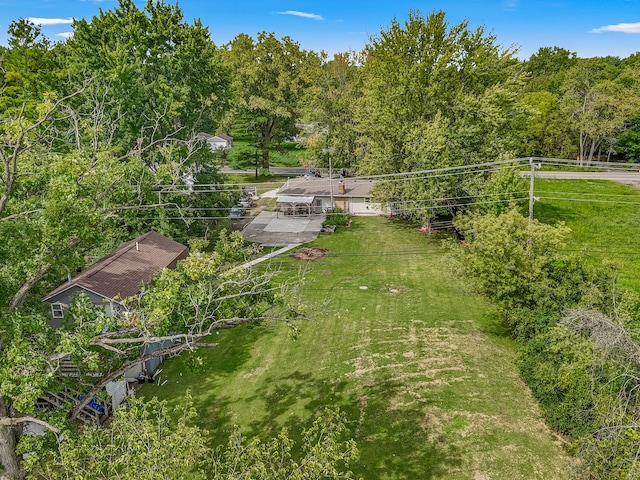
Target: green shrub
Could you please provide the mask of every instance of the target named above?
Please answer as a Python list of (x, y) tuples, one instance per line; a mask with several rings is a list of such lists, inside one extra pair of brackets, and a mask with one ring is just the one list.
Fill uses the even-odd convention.
[(521, 372), (539, 403), (548, 423), (559, 432), (571, 435), (575, 438), (590, 434), (599, 427), (594, 408), (594, 394), (592, 376), (592, 343), (560, 326), (549, 328), (546, 332), (534, 336), (522, 349), (518, 364)]
[(344, 226), (348, 225), (351, 218), (352, 217), (341, 208), (338, 207), (333, 209), (333, 211), (327, 213), (326, 219), (324, 223), (326, 225), (331, 225)]

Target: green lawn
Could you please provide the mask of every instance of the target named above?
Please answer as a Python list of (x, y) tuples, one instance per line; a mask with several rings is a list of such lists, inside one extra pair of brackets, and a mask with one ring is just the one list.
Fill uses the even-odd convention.
[(308, 265), (285, 256), (276, 260), (284, 276), (303, 275), (303, 296), (312, 307), (309, 320), (300, 321), (301, 336), (294, 341), (283, 324), (226, 331), (214, 336), (221, 346), (198, 352), (202, 365), (187, 356), (165, 362), (158, 383), (144, 387), (142, 394), (179, 402), (185, 389), (190, 389), (200, 415), (199, 423), (210, 431), (213, 443), (224, 443), (232, 424), (238, 424), (249, 434), (267, 438), (286, 425), (294, 436), (325, 406), (338, 405), (349, 415), (350, 427), (362, 455), (353, 471), (366, 479), (412, 479), (567, 478), (570, 464), (562, 449), (560, 440), (546, 427), (529, 392), (516, 371), (514, 347), (487, 306), (466, 292), (449, 273), (439, 239), (423, 236), (403, 224), (382, 218), (356, 218), (352, 226), (320, 237), (314, 246), (328, 248), (329, 256)]
[[(306, 153), (305, 149), (301, 144), (289, 142), (283, 142), (279, 149), (272, 148), (269, 152), (269, 158), (271, 166), (286, 167), (295, 167), (301, 165), (303, 159)], [(237, 150), (241, 150), (250, 144), (249, 140), (242, 138), (234, 137), (234, 144), (233, 148)]]
[(640, 251), (637, 246), (640, 235), (640, 189), (609, 181), (536, 179), (535, 188), (535, 195), (542, 198), (534, 205), (534, 218), (551, 224), (562, 220), (572, 231), (567, 250), (590, 258), (594, 264), (601, 264), (603, 260), (614, 261), (620, 268), (622, 285), (634, 289), (640, 294)]

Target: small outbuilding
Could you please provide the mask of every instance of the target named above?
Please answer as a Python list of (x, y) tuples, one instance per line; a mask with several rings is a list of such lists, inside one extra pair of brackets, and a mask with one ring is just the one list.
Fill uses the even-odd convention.
[(322, 209), (318, 202), (314, 202), (314, 196), (278, 195), (276, 199), (276, 206), (275, 211), (280, 212), (286, 215), (310, 215), (313, 213), (322, 213)]
[(233, 145), (233, 139), (231, 136), (224, 134), (213, 135), (202, 132), (196, 135), (197, 140), (205, 141), (208, 145), (211, 151), (215, 152), (218, 151), (222, 151), (231, 149)]

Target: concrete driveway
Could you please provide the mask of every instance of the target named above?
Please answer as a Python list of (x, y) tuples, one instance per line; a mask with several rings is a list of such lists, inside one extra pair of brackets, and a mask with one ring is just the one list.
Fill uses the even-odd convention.
[(265, 246), (285, 246), (293, 244), (307, 243), (316, 239), (319, 233), (326, 216), (325, 215), (299, 216), (295, 216), (285, 215), (280, 212), (269, 212), (263, 211), (250, 223), (243, 228), (243, 236), (247, 241), (259, 243)]

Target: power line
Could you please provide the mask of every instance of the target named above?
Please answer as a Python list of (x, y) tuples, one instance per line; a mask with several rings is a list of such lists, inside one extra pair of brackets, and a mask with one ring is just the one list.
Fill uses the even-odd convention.
[(497, 200), (474, 202), (461, 203), (449, 204), (445, 204), (434, 206), (429, 206), (410, 208), (403, 208), (402, 211), (415, 211), (427, 209), (438, 209), (456, 207), (475, 205), (488, 204), (502, 203), (506, 203), (514, 201), (520, 201), (527, 200), (528, 197), (514, 198)]
[(405, 203), (418, 203), (439, 201), (456, 200), (477, 198), (486, 197), (490, 197), (512, 195), (518, 194), (529, 193), (525, 190), (520, 190), (522, 191), (517, 191), (500, 193), (486, 194), (470, 195), (460, 196), (446, 197), (427, 199), (413, 200), (415, 199), (395, 201), (385, 202), (384, 203), (402, 204)]

